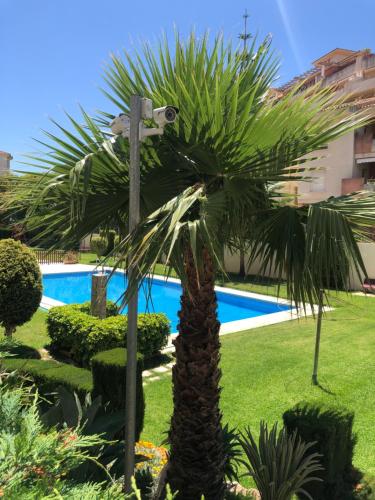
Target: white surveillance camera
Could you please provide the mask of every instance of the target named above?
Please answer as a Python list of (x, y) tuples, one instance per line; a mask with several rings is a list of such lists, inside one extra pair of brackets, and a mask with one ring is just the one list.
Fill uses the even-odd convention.
[(176, 122), (177, 114), (179, 113), (179, 109), (177, 107), (173, 106), (165, 106), (163, 107), (154, 109), (153, 112), (153, 118), (154, 120), (160, 128), (163, 128), (165, 125)]
[(124, 113), (121, 113), (111, 122), (110, 127), (113, 134), (118, 135), (128, 136), (129, 135), (130, 127), (130, 121), (129, 116)]

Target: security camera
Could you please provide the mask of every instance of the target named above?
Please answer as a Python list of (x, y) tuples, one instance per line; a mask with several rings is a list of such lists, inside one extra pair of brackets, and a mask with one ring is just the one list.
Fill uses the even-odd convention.
[(163, 107), (154, 109), (153, 112), (153, 118), (154, 120), (157, 124), (159, 128), (163, 128), (164, 126), (168, 124), (173, 123), (176, 121), (177, 115), (179, 113), (179, 109), (177, 107), (173, 106), (165, 106)]
[(110, 127), (112, 131), (113, 134), (118, 135), (129, 136), (130, 126), (130, 121), (129, 116), (124, 113), (121, 113), (111, 122)]

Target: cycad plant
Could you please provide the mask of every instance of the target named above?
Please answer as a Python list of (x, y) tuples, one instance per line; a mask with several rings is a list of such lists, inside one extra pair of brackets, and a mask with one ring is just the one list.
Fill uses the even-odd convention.
[(252, 477), (260, 493), (262, 500), (291, 500), (294, 495), (298, 494), (310, 500), (314, 500), (304, 488), (307, 483), (314, 481), (321, 481), (319, 474), (323, 469), (319, 461), (320, 454), (316, 453), (309, 453), (309, 450), (315, 443), (305, 443), (297, 435), (296, 431), (289, 436), (284, 427), (279, 433), (276, 423), (269, 432), (267, 424), (261, 421), (258, 445), (249, 427), (243, 434), (241, 431), (239, 440), (248, 461), (242, 461), (247, 469), (247, 475)]
[[(289, 203), (279, 186), (287, 180), (309, 179), (312, 153), (343, 134), (366, 122), (366, 117), (355, 113), (350, 114), (335, 101), (330, 89), (316, 89), (308, 94), (295, 88), (280, 100), (270, 91), (278, 71), (268, 43), (257, 45), (255, 41), (246, 54), (240, 53), (220, 37), (213, 41), (193, 34), (184, 42), (177, 35), (173, 49), (164, 39), (156, 50), (147, 45), (140, 54), (125, 54), (125, 60), (114, 57), (106, 72), (107, 95), (121, 112), (128, 113), (130, 97), (134, 93), (152, 99), (154, 107), (172, 104), (180, 108), (179, 120), (160, 137), (148, 138), (141, 147), (141, 222), (131, 234), (127, 234), (129, 189), (129, 143), (122, 137), (112, 138), (108, 124), (113, 116), (103, 113), (95, 121), (83, 111), (83, 126), (71, 118), (71, 131), (59, 126), (59, 135), (48, 134), (46, 156), (38, 155), (31, 163), (45, 169), (20, 183), (15, 198), (20, 207), (28, 206), (28, 225), (41, 228), (39, 238), (63, 230), (63, 242), (74, 241), (107, 226), (119, 228), (122, 236), (115, 252), (123, 262), (130, 254), (139, 280), (152, 270), (163, 255), (180, 277), (183, 289), (177, 336), (174, 341), (176, 360), (172, 376), (174, 406), (170, 429), (171, 450), (168, 480), (183, 499), (220, 499), (224, 497), (226, 461), (220, 410), (220, 347), (216, 297), (214, 288), (216, 273), (223, 268), (223, 247), (245, 239), (253, 242), (251, 259), (260, 258), (264, 269), (272, 268), (276, 276), (284, 273), (290, 298), (297, 305), (313, 304), (325, 279), (333, 270), (346, 278), (349, 262), (356, 273), (364, 269), (354, 234), (363, 234), (375, 220), (375, 201), (373, 195), (358, 194), (300, 207)], [(136, 284), (131, 281), (125, 298), (129, 297)], [(248, 227), (248, 236), (243, 234), (243, 227)]]

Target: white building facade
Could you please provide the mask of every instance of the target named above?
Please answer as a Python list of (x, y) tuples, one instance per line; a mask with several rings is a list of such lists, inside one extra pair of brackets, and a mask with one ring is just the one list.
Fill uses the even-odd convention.
[(8, 173), (10, 170), (10, 163), (13, 158), (12, 158), (11, 154), (8, 153), (3, 151), (0, 151), (0, 175), (6, 173)]

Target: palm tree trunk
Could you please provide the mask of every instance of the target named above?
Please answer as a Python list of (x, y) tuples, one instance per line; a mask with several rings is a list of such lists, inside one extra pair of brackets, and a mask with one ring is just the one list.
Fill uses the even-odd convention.
[(181, 299), (179, 334), (174, 341), (176, 352), (176, 362), (172, 373), (174, 407), (170, 431), (171, 452), (168, 473), (168, 481), (174, 490), (179, 492), (178, 498), (185, 500), (200, 500), (203, 494), (206, 500), (220, 500), (224, 498), (225, 487), (224, 474), (225, 456), (219, 405), (221, 372), (218, 366), (220, 358), (219, 328), (220, 324), (217, 318), (217, 302), (214, 287), (215, 275), (210, 254), (204, 249), (202, 270), (197, 271), (190, 247), (185, 253), (185, 267), (187, 275), (187, 281), (183, 288)]

